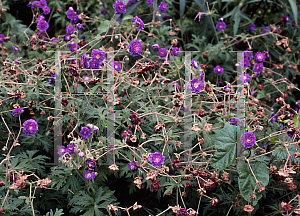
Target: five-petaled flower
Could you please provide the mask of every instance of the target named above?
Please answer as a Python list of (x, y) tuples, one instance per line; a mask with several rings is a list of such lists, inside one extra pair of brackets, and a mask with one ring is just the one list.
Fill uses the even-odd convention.
[(161, 167), (162, 165), (163, 164), (164, 164), (165, 157), (160, 153), (158, 152), (154, 152), (156, 153), (151, 153), (149, 158), (147, 159), (150, 161), (151, 165), (155, 166), (156, 167)]
[(126, 3), (123, 2), (119, 0), (117, 0), (115, 4), (114, 3), (113, 7), (115, 10), (116, 15), (118, 15), (122, 14), (126, 12)]
[(250, 132), (247, 132), (243, 134), (240, 136), (241, 144), (246, 148), (252, 148), (250, 147), (254, 146), (255, 142), (256, 142), (256, 138), (253, 132), (252, 131), (248, 131)]
[(23, 123), (24, 129), (23, 127), (23, 132), (27, 135), (34, 135), (36, 133), (38, 129), (38, 125), (36, 121), (32, 119), (30, 119), (28, 120)]
[(190, 83), (189, 87), (193, 94), (194, 93), (198, 93), (202, 90), (204, 85), (203, 82), (197, 79), (192, 79), (190, 82)]

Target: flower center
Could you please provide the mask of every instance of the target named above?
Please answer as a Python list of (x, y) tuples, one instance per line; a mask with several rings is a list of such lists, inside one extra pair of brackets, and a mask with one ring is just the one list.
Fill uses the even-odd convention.
[(195, 86), (193, 87), (198, 88), (198, 84), (197, 83), (193, 85)]

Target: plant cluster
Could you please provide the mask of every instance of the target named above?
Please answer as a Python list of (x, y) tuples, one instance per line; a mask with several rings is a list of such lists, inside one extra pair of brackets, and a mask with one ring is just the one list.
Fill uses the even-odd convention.
[(96, 1), (49, 1), (43, 0), (27, 2), (26, 9), (32, 13), (32, 19), (27, 27), (14, 17), (14, 1), (0, 0), (1, 21), (0, 28), (1, 67), (0, 80), (0, 140), (2, 151), (0, 162), (0, 186), (1, 202), (0, 215), (175, 215), (179, 216), (212, 215), (300, 215), (299, 175), (300, 155), (298, 148), (300, 137), (300, 103), (299, 74), (300, 56), (299, 1), (286, 0), (266, 1), (255, 0), (215, 1), (136, 0)]

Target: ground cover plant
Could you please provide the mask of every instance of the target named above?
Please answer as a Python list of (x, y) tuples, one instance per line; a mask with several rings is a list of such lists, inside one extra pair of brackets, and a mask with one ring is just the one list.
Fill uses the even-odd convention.
[(206, 1), (200, 0), (126, 0), (102, 1), (44, 0), (36, 1), (0, 0), (0, 56), (1, 60), (0, 87), (0, 140), (2, 152), (0, 159), (0, 186), (1, 202), (0, 215), (170, 215), (300, 215), (299, 175), (300, 157), (299, 145), (300, 131), (299, 123), (300, 117), (299, 64), (300, 60), (299, 0), (229, 0)]

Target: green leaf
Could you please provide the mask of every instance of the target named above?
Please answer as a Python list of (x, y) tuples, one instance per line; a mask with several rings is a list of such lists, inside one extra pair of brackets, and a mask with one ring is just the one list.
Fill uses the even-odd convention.
[[(257, 191), (257, 189), (261, 186), (257, 185), (256, 187), (256, 181), (251, 171), (250, 170), (248, 163), (242, 162), (240, 162), (237, 167), (237, 168), (239, 175), (238, 181), (239, 185), (240, 192), (243, 198), (254, 206), (257, 204), (258, 200), (262, 198), (262, 194), (255, 191), (256, 199), (256, 201), (254, 201), (250, 198), (250, 194), (253, 194), (255, 187)], [(256, 161), (254, 162), (250, 162), (251, 166), (251, 168), (256, 178), (260, 183), (260, 185), (264, 187), (268, 185), (269, 181), (269, 171), (266, 164), (261, 162)]]
[(217, 150), (214, 155), (211, 161), (212, 162), (212, 166), (216, 169), (224, 169), (229, 166), (235, 161), (236, 157), (236, 143), (237, 137), (236, 133), (237, 127), (229, 124), (230, 123), (226, 123), (224, 128), (218, 132), (215, 142), (215, 149)]
[(102, 21), (98, 29), (98, 33), (101, 34), (107, 31), (108, 30), (110, 21), (109, 20), (105, 20), (103, 21)]
[(298, 115), (294, 117), (294, 126), (295, 128), (299, 127), (299, 125), (300, 115)]
[(132, 15), (128, 15), (121, 20), (123, 21), (128, 20), (132, 20), (133, 18), (133, 16)]
[(296, 26), (298, 25), (298, 11), (297, 6), (294, 0), (288, 0), (290, 4), (293, 14)]

